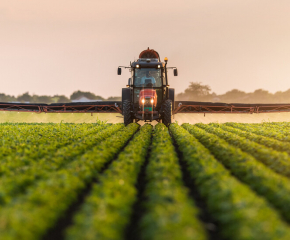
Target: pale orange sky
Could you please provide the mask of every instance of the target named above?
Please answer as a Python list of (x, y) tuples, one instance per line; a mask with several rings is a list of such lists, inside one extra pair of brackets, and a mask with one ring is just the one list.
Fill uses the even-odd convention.
[(169, 74), (171, 87), (175, 88), (177, 93), (182, 91), (188, 86), (190, 81), (195, 81), (210, 85), (213, 91), (219, 94), (235, 88), (249, 92), (261, 88), (271, 92), (284, 91), (290, 88), (290, 0), (204, 0), (155, 1), (117, 0), (26, 0), (0, 0), (0, 77), (1, 85), (0, 92), (17, 95), (27, 91), (37, 94), (64, 94), (68, 96), (75, 90), (90, 91), (105, 97), (121, 95), (121, 88), (126, 85), (130, 73), (123, 71), (123, 76), (117, 76), (116, 71), (118, 65), (127, 65), (137, 57), (141, 51), (148, 47), (156, 49), (160, 54), (162, 59), (168, 57), (170, 66), (178, 66), (179, 76), (175, 77)]

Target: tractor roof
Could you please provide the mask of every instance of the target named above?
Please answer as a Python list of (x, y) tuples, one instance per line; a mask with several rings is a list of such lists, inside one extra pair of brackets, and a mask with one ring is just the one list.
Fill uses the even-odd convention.
[(160, 59), (158, 52), (153, 49), (149, 49), (149, 46), (148, 49), (147, 49), (143, 51), (139, 54), (139, 59), (131, 64), (132, 67), (136, 67), (138, 65), (142, 68), (157, 68), (159, 64), (160, 68), (164, 67), (164, 63), (161, 62)]
[(164, 67), (165, 64), (161, 62), (157, 61), (151, 61), (150, 59), (146, 59), (144, 60), (138, 59), (138, 60), (132, 63), (131, 66), (131, 67), (135, 67), (134, 68), (138, 65), (141, 67), (139, 68), (158, 68), (158, 65), (160, 65), (160, 68)]

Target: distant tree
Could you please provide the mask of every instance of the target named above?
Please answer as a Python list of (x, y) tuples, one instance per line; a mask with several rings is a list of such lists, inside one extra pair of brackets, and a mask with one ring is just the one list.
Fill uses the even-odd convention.
[(30, 102), (34, 99), (33, 98), (30, 94), (29, 96), (29, 92), (25, 92), (25, 93), (17, 97), (17, 100), (20, 102)]
[(285, 92), (279, 91), (275, 93), (273, 98), (275, 99), (275, 102), (282, 103), (290, 103), (290, 89), (286, 90)]
[(199, 101), (203, 101), (207, 100), (210, 101), (213, 96), (210, 92), (211, 92), (211, 90), (210, 86), (206, 85), (201, 84), (203, 83), (197, 82), (190, 82), (189, 88), (185, 89), (184, 93), (178, 94), (177, 97), (178, 100), (186, 100)]
[(79, 98), (80, 97), (85, 97), (92, 100), (104, 100), (104, 98), (100, 96), (96, 96), (94, 93), (88, 92), (84, 92), (79, 90), (79, 91), (72, 92), (74, 93), (70, 96), (70, 100), (74, 100)]
[(70, 99), (63, 95), (59, 95), (61, 96), (54, 96), (58, 98), (57, 101), (57, 103), (69, 103), (70, 101)]
[(199, 82), (190, 82), (190, 83), (189, 87), (185, 90), (185, 94), (188, 94), (196, 96), (205, 96), (210, 94), (211, 88), (207, 85), (203, 85)]
[(250, 95), (251, 102), (258, 103), (269, 103), (275, 101), (273, 98), (273, 94), (272, 94), (265, 90), (261, 89), (258, 89), (256, 90), (252, 93), (248, 94)]
[(44, 103), (48, 104), (52, 102), (53, 102), (52, 98), (51, 96), (41, 95), (42, 96), (37, 95), (33, 95), (33, 98), (31, 102), (36, 103)]
[(230, 91), (229, 91), (222, 95), (219, 95), (220, 100), (224, 102), (240, 102), (247, 101), (248, 96), (249, 97), (247, 93), (239, 90), (238, 89), (234, 89)]
[(199, 82), (190, 82), (189, 87), (185, 89), (185, 91), (176, 95), (176, 100), (193, 101), (216, 101), (232, 103), (290, 103), (290, 89), (284, 92), (277, 92), (273, 94), (268, 91), (262, 89), (258, 89), (253, 92), (247, 93), (243, 91), (236, 89), (229, 91), (224, 94), (218, 95), (214, 93), (211, 93), (211, 89), (208, 85), (204, 85)]
[(0, 93), (0, 102), (17, 102), (17, 101), (16, 97), (4, 94), (5, 93)]

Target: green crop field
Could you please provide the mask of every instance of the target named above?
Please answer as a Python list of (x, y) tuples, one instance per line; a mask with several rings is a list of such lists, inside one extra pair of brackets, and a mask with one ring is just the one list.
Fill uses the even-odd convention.
[(95, 118), (93, 123), (0, 123), (0, 163), (0, 240), (45, 240), (52, 239), (75, 240), (204, 240), (222, 239), (249, 240), (290, 240), (290, 123), (283, 122), (252, 124), (241, 123), (181, 124), (173, 123), (168, 128), (160, 123), (154, 126), (147, 124), (140, 126), (136, 122), (125, 127), (122, 123), (106, 123)]

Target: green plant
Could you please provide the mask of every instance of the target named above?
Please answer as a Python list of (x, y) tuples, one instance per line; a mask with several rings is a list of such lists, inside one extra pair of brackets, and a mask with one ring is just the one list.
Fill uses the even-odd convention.
[[(170, 130), (177, 143), (179, 149), (182, 153), (182, 156), (191, 175), (193, 182), (195, 180), (197, 189), (205, 201), (208, 210), (219, 226), (224, 239), (233, 239), (240, 240), (253, 239), (257, 240), (276, 239), (289, 239), (290, 232), (286, 224), (282, 221), (276, 211), (262, 198), (257, 195), (246, 185), (237, 180), (226, 168), (211, 155), (210, 151), (201, 144), (195, 137), (185, 130), (186, 128), (191, 132), (200, 130), (197, 127), (193, 128), (189, 125), (184, 125), (184, 129), (176, 124), (170, 124)], [(217, 144), (219, 143), (213, 139), (214, 143)], [(201, 134), (204, 132), (201, 129)]]
[(159, 123), (155, 127), (153, 136), (152, 147), (149, 160), (149, 163), (146, 169), (147, 182), (145, 192), (146, 203), (144, 201), (145, 213), (141, 221), (141, 239), (144, 240), (168, 240), (207, 239), (203, 225), (198, 218), (198, 210), (191, 199), (188, 196), (188, 190), (183, 186), (182, 175), (178, 162), (177, 155), (167, 128), (164, 124)]
[(260, 195), (265, 197), (278, 211), (285, 220), (290, 221), (290, 182), (286, 177), (279, 175), (258, 161), (250, 155), (241, 151), (239, 148), (232, 146), (222, 139), (213, 134), (208, 133), (204, 130), (193, 125), (183, 124), (183, 127), (189, 131), (195, 137), (206, 147), (210, 150), (213, 155), (223, 164), (239, 179), (250, 186), (255, 191)]
[(74, 218), (74, 224), (69, 230), (68, 228), (66, 239), (71, 240), (83, 239), (86, 240), (92, 239), (107, 240), (114, 240), (125, 239), (124, 234), (125, 227), (128, 225), (132, 211), (132, 207), (137, 197), (137, 190), (135, 186), (136, 184), (138, 175), (145, 160), (148, 148), (151, 142), (152, 125), (145, 124), (141, 129), (134, 137), (118, 157), (110, 166), (99, 179), (98, 183), (94, 185), (90, 194), (87, 198), (81, 209)]

